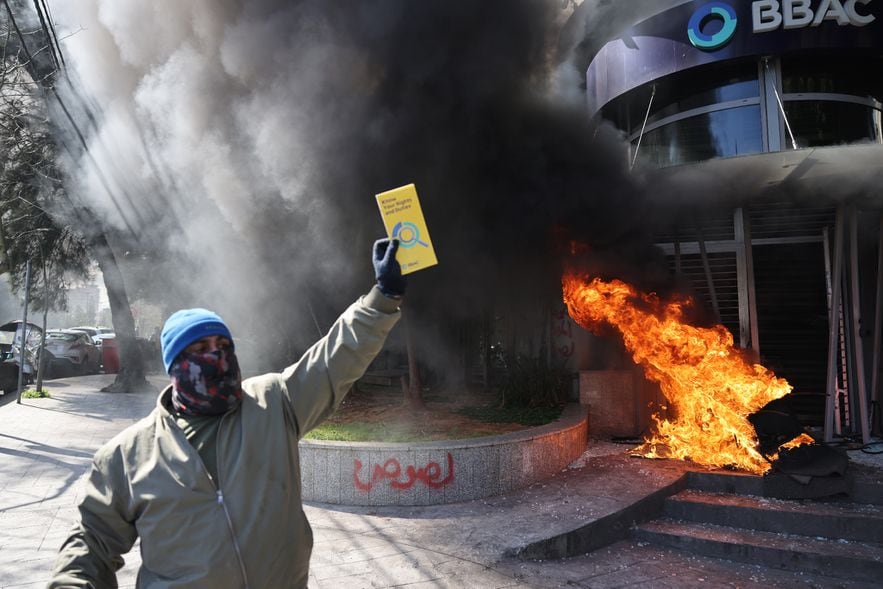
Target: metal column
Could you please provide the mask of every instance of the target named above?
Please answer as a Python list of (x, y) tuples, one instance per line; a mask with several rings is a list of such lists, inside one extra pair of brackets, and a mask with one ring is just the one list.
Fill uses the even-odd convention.
[(835, 226), (831, 281), (831, 288), (832, 292), (829, 319), (829, 335), (827, 365), (826, 401), (824, 428), (824, 441), (828, 443), (833, 442), (835, 402), (837, 391), (837, 362), (839, 313), (842, 295), (843, 244), (844, 238), (844, 219), (845, 213), (842, 206), (837, 208)]
[(740, 268), (739, 279), (740, 346), (744, 348), (751, 348), (758, 359), (760, 355), (759, 342), (759, 333), (756, 302), (756, 296), (751, 229), (746, 209), (739, 208), (734, 211), (734, 226), (737, 245), (737, 262)]
[(850, 240), (850, 273), (851, 325), (855, 373), (853, 378), (855, 395), (852, 397), (857, 405), (857, 411), (860, 427), (856, 428), (853, 421), (853, 432), (860, 431), (863, 445), (869, 443), (870, 439), (868, 428), (867, 393), (864, 353), (860, 332), (861, 314), (858, 251), (858, 226), (856, 205), (850, 205), (849, 210)]
[(880, 398), (879, 381), (881, 350), (881, 330), (883, 314), (883, 215), (881, 213), (878, 238), (876, 289), (876, 300), (873, 324), (873, 344), (871, 397), (872, 401), (872, 416), (876, 417), (871, 427), (873, 435), (883, 435), (883, 409)]

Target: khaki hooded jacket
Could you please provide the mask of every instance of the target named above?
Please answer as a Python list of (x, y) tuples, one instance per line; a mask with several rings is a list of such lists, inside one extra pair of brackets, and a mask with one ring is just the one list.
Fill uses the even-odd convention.
[(99, 589), (117, 587), (116, 572), (124, 564), (121, 556), (129, 551), (140, 536), (142, 561), (137, 588), (248, 589), (306, 587), (313, 535), (302, 508), (298, 440), (333, 412), (353, 384), (381, 350), (387, 335), (399, 319), (398, 302), (382, 295), (376, 287), (340, 315), (328, 333), (286, 370), (244, 380), (242, 404), (221, 417), (216, 442), (218, 477), (214, 481), (170, 411), (171, 386), (162, 392), (152, 413), (119, 434), (96, 453), (79, 511), (81, 518), (60, 551), (49, 588), (88, 587)]

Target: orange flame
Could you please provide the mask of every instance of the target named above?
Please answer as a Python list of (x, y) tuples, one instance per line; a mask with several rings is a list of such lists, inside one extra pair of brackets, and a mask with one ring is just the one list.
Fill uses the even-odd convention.
[(637, 451), (643, 456), (685, 459), (710, 467), (730, 467), (761, 474), (770, 468), (769, 462), (757, 451), (756, 432), (746, 417), (771, 401), (789, 393), (792, 387), (763, 366), (749, 362), (743, 352), (734, 346), (732, 334), (722, 326), (707, 328), (692, 326), (685, 322), (683, 308), (689, 301), (662, 302), (656, 295), (639, 294), (632, 286), (617, 280), (605, 282), (597, 278), (590, 281), (568, 273), (563, 278), (564, 301), (572, 318), (584, 328), (590, 329), (606, 322), (621, 333), (626, 347), (636, 363), (642, 366), (648, 379), (658, 382), (669, 405), (669, 419), (654, 414), (656, 430)]
[(785, 450), (804, 445), (811, 445), (815, 443), (814, 439), (806, 433), (802, 433), (797, 437), (790, 441), (783, 444), (779, 446), (779, 450)]

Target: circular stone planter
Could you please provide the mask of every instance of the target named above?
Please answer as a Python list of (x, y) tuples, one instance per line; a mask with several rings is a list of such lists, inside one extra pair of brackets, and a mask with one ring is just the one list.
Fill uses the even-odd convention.
[(300, 441), (303, 500), (345, 505), (430, 505), (466, 501), (495, 495), (524, 487), (557, 473), (585, 451), (588, 437), (587, 408), (581, 404), (567, 405), (559, 419), (549, 424), (503, 435), (466, 439), (411, 443)]

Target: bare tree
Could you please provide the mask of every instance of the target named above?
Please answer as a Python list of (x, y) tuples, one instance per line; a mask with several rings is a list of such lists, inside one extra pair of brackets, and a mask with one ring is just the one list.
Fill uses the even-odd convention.
[(403, 308), (402, 313), (403, 315), (402, 320), (405, 333), (407, 358), (408, 360), (408, 374), (407, 378), (403, 375), (401, 378), (404, 400), (404, 405), (416, 411), (421, 411), (427, 409), (422, 396), (422, 381), (420, 377), (416, 345), (413, 332), (413, 322), (409, 320), (409, 316)]
[[(26, 262), (30, 260), (38, 271), (33, 273), (31, 301), (37, 310), (43, 310), (43, 335), (46, 329), (46, 314), (51, 309), (64, 309), (69, 278), (88, 277), (90, 260), (83, 241), (70, 226), (59, 223), (48, 212), (62, 187), (55, 165), (55, 146), (42, 103), (34, 95), (34, 82), (16, 54), (5, 56), (0, 65), (0, 144), (7, 146), (0, 156), (0, 273), (10, 273), (12, 287), (17, 290), (23, 287)], [(42, 338), (37, 358), (37, 390), (41, 389), (45, 364)], [(3, 48), (9, 47), (7, 27)]]
[[(0, 266), (11, 273), (13, 288), (20, 288), (22, 271), (26, 260), (44, 260), (46, 271), (38, 273), (48, 284), (36, 289), (38, 304), (51, 305), (63, 304), (65, 277), (72, 271), (87, 275), (88, 260), (94, 259), (103, 273), (118, 343), (121, 369), (114, 382), (103, 390), (113, 392), (124, 392), (147, 387), (141, 354), (135, 338), (134, 321), (117, 259), (107, 237), (109, 227), (96, 226), (97, 216), (82, 203), (74, 201), (67, 191), (57, 161), (60, 148), (72, 156), (89, 150), (84, 136), (56, 88), (63, 61), (57, 40), (38, 3), (33, 4), (40, 17), (41, 26), (24, 29), (19, 18), (28, 7), (20, 2), (3, 0), (5, 11), (0, 11), (0, 89), (6, 110), (3, 114), (2, 143), (10, 147), (0, 161), (6, 181), (2, 188), (3, 208), (0, 217)], [(63, 143), (62, 131), (79, 139), (80, 143), (74, 146)], [(49, 118), (50, 106), (61, 115)]]

